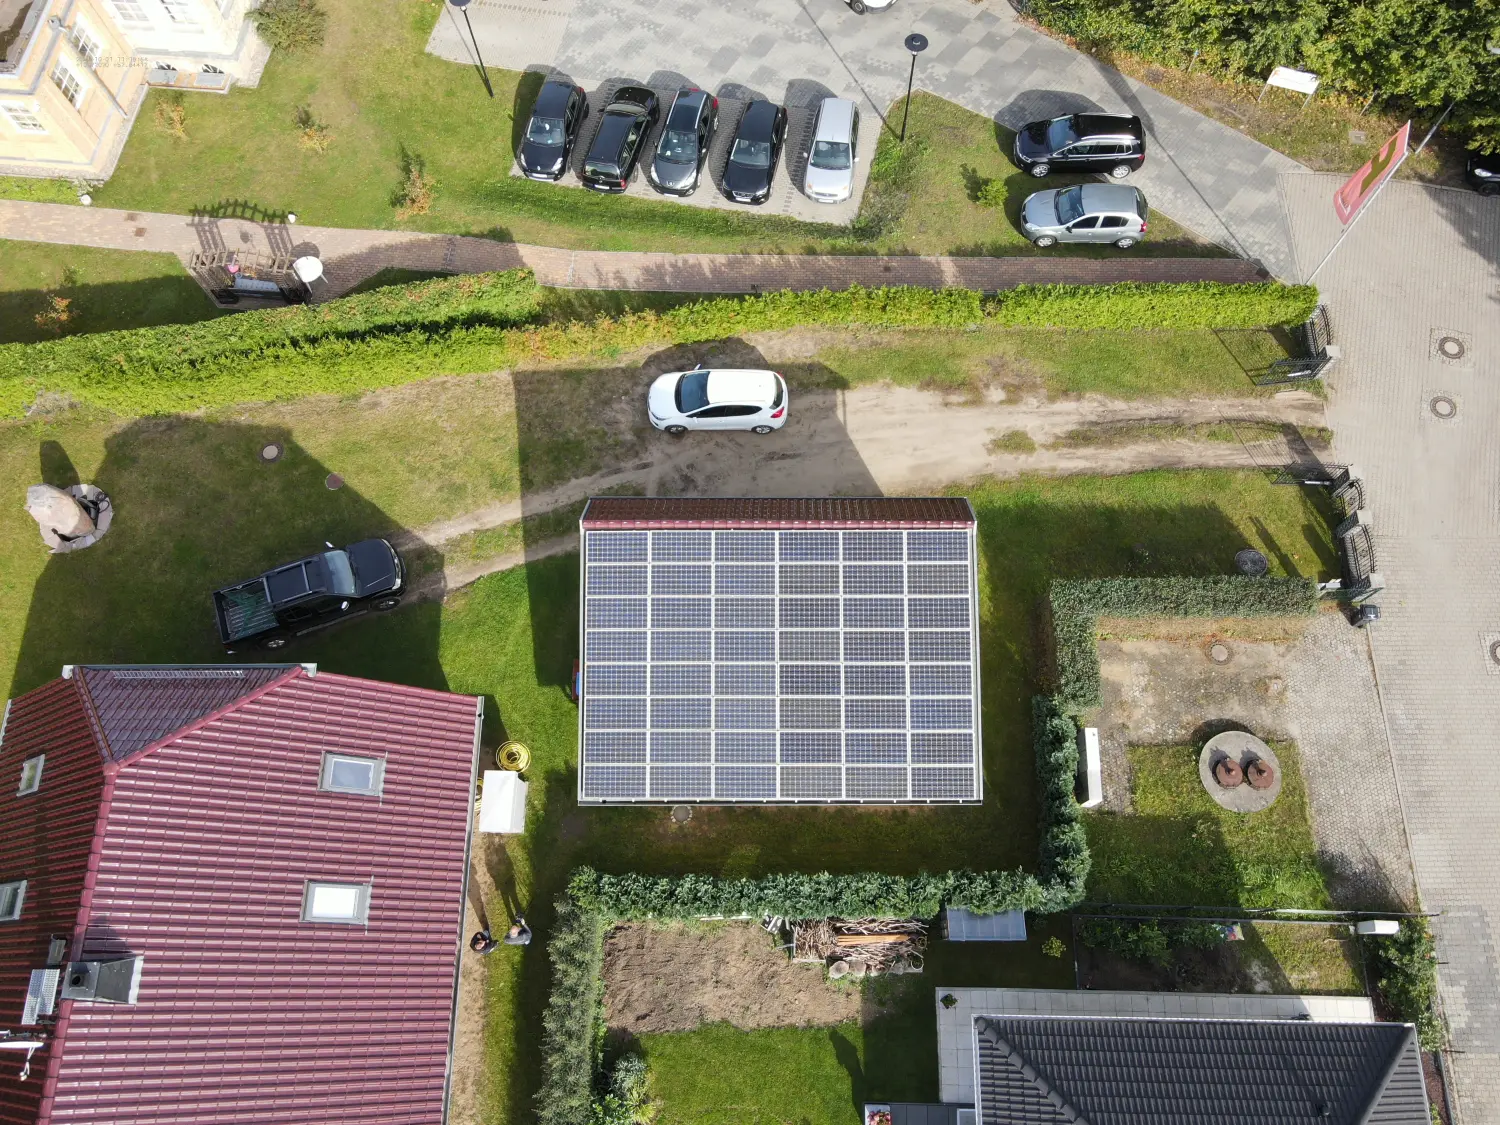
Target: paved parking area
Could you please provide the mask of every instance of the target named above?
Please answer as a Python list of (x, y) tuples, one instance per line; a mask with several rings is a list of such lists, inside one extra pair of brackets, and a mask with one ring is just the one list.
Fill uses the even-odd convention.
[[(1471, 192), (1398, 181), (1388, 184), (1317, 278), (1345, 356), (1331, 377), (1329, 413), (1338, 461), (1356, 464), (1368, 488), (1379, 562), (1386, 583), (1381, 619), (1369, 631), (1423, 908), (1436, 911), (1441, 996), (1451, 1028), (1460, 1125), (1500, 1122), (1500, 868), (1500, 835), (1496, 834), (1495, 733), (1500, 727), (1500, 666), (1488, 646), (1500, 633), (1500, 339), (1495, 303), (1500, 290), (1500, 205)], [(1339, 233), (1330, 200), (1339, 176), (1289, 176), (1282, 182), (1303, 273), (1314, 269)], [(1463, 342), (1463, 355), (1448, 359), (1434, 344), (1445, 335)], [(1458, 407), (1450, 418), (1434, 415), (1431, 401), (1441, 394)]]
[[(662, 107), (658, 122), (643, 145), (641, 159), (624, 195), (702, 207), (784, 215), (808, 222), (828, 222), (847, 225), (855, 219), (869, 175), (868, 151), (872, 148), (874, 135), (866, 129), (859, 145), (853, 196), (841, 205), (814, 202), (801, 192), (818, 100), (787, 104), (788, 128), (770, 199), (756, 207), (730, 202), (721, 191), (723, 171), (737, 124), (750, 101), (768, 96), (758, 91), (733, 91), (741, 96), (720, 95), (719, 122), (699, 189), (687, 198), (657, 193), (646, 180), (645, 169), (657, 144), (677, 90), (692, 82), (659, 72), (642, 83), (658, 94)], [(555, 186), (583, 190), (578, 174), (599, 125), (601, 112), (625, 81), (612, 81), (588, 91), (590, 110), (571, 158), (569, 170)], [(521, 176), (518, 165), (512, 165), (511, 176)]]
[[(1133, 177), (1156, 208), (1200, 235), (1262, 263), (1276, 276), (1290, 278), (1294, 267), (1287, 227), (1277, 191), (1278, 174), (1305, 171), (1300, 164), (1019, 23), (1000, 0), (899, 0), (890, 10), (857, 16), (840, 0), (759, 0), (752, 4), (705, 4), (691, 0), (473, 0), (468, 10), (485, 62), (514, 70), (562, 71), (587, 88), (630, 78), (673, 86), (684, 82), (712, 90), (722, 98), (764, 96), (788, 105), (807, 105), (832, 94), (861, 102), (867, 155), (882, 113), (905, 92), (910, 58), (902, 43), (908, 31), (924, 32), (931, 44), (917, 64), (916, 85), (1011, 127), (1029, 120), (1091, 108), (1141, 115), (1148, 134), (1148, 164)], [(429, 40), (428, 51), (461, 62), (474, 61), (462, 20), (446, 9)]]

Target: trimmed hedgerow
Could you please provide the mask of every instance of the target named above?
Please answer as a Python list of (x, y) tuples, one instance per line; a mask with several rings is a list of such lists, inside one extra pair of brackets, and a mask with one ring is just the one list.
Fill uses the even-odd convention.
[(1058, 704), (1073, 715), (1098, 705), (1100, 698), (1100, 675), (1097, 648), (1097, 620), (1101, 617), (1205, 617), (1216, 618), (1308, 615), (1316, 611), (1317, 587), (1310, 579), (1231, 576), (1208, 577), (1126, 578), (1057, 581), (1051, 585), (1050, 604), (1055, 646), (1054, 656)]
[(560, 325), (534, 325), (540, 293), (530, 270), (455, 277), (378, 290), (320, 305), (247, 312), (200, 323), (71, 337), (34, 344), (0, 346), (0, 416), (19, 416), (41, 395), (57, 395), (125, 415), (161, 414), (323, 393), (352, 393), (442, 375), (501, 369), (536, 361), (582, 361), (646, 347), (699, 342), (755, 332), (804, 326), (959, 327), (982, 322), (1081, 329), (1118, 329), (1256, 326), (1300, 321), (1316, 299), (1313, 289), (1275, 284), (1193, 285), (1023, 286), (985, 302), (976, 290), (911, 287), (778, 292), (759, 296), (714, 298), (672, 308)]
[(1381, 1004), (1397, 1019), (1415, 1024), (1421, 1044), (1425, 1050), (1440, 1050), (1443, 1045), (1443, 1027), (1434, 1007), (1437, 995), (1436, 950), (1425, 918), (1411, 918), (1403, 921), (1397, 936), (1365, 938), (1366, 948), (1370, 955)]
[(600, 1062), (600, 1037), (598, 1033), (603, 994), (603, 944), (606, 927), (602, 916), (564, 896), (557, 901), (557, 918), (547, 947), (552, 969), (552, 987), (544, 1014), (542, 1039), (543, 1077), (537, 1100), (539, 1125), (576, 1125), (590, 1120), (595, 1108), (595, 1078)]
[(1297, 323), (1308, 319), (1317, 303), (1317, 289), (1312, 286), (1289, 286), (1276, 283), (1234, 284), (1207, 282), (1185, 283), (1146, 283), (1127, 282), (1108, 285), (1023, 285), (1000, 293), (986, 302), (987, 319), (1004, 326), (1123, 330), (1144, 329), (1245, 328)]

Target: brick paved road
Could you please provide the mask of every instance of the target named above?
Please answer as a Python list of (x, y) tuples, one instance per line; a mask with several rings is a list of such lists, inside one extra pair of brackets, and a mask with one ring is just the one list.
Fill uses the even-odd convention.
[[(1464, 1125), (1500, 1122), (1500, 967), (1494, 934), (1500, 923), (1500, 837), (1493, 781), (1496, 731), (1500, 729), (1500, 665), (1487, 654), (1488, 642), (1500, 638), (1500, 322), (1495, 310), (1500, 291), (1500, 205), (1467, 192), (1391, 184), (1317, 279), (1332, 309), (1335, 335), (1348, 359), (1334, 375), (1329, 413), (1340, 460), (1357, 464), (1370, 488), (1380, 566), (1387, 584), (1382, 620), (1370, 631), (1423, 904), (1444, 913), (1434, 924), (1440, 943), (1442, 997), (1453, 1034), (1453, 1066)], [(1330, 202), (1338, 177), (1293, 176), (1282, 181), (1299, 264), (1310, 271), (1338, 233)], [(1434, 351), (1434, 334), (1457, 336), (1467, 347), (1462, 359), (1446, 361)], [(1442, 394), (1458, 405), (1451, 421), (1433, 416), (1429, 403)]]
[(1206, 280), (1242, 283), (1261, 279), (1254, 264), (1239, 259), (1145, 258), (1076, 259), (754, 255), (686, 255), (564, 250), (466, 237), (406, 232), (295, 226), (235, 219), (203, 220), (186, 216), (0, 200), (0, 238), (174, 253), (186, 262), (195, 250), (222, 248), (319, 255), (325, 263), (327, 283), (317, 283), (317, 298), (337, 296), (385, 268), (453, 272), (477, 272), (530, 266), (545, 286), (713, 293), (743, 293), (784, 289), (843, 288), (851, 285), (954, 285), (993, 291), (1024, 283)]
[[(1276, 191), (1279, 174), (1306, 170), (1294, 161), (1122, 75), (1098, 62), (1019, 23), (1002, 3), (977, 4), (964, 0), (901, 0), (892, 10), (857, 17), (839, 0), (760, 0), (756, 3), (706, 5), (690, 0), (476, 0), (467, 8), (486, 63), (513, 69), (559, 69), (587, 86), (625, 78), (668, 86), (692, 82), (728, 97), (762, 96), (796, 107), (833, 93), (865, 103), (867, 135), (891, 103), (905, 92), (910, 57), (902, 45), (906, 33), (919, 30), (931, 40), (917, 67), (918, 86), (1012, 127), (1028, 120), (1091, 108), (1139, 114), (1148, 128), (1150, 148), (1147, 165), (1133, 177), (1156, 208), (1205, 237), (1261, 262), (1278, 277), (1289, 277), (1293, 265), (1289, 237)], [(439, 18), (427, 50), (460, 61), (472, 60), (456, 20)]]

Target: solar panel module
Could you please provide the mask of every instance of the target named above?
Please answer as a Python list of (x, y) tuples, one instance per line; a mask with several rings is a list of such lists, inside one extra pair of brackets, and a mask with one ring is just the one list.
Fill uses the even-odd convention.
[(582, 607), (579, 802), (584, 803), (976, 803), (982, 800), (975, 525), (967, 500), (894, 498), (753, 500), (617, 497), (591, 500), (581, 520)]

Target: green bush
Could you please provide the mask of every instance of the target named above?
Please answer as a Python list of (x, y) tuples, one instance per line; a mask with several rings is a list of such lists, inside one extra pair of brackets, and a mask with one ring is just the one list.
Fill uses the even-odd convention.
[(297, 52), (323, 45), (326, 33), (329, 15), (313, 0), (263, 0), (259, 7), (252, 9), (250, 14), (262, 39), (272, 48), (288, 52)]
[(1384, 1006), (1400, 1021), (1415, 1023), (1423, 1049), (1440, 1050), (1443, 1044), (1442, 1027), (1433, 1007), (1437, 996), (1436, 955), (1433, 940), (1425, 919), (1408, 919), (1401, 924), (1400, 932), (1396, 936), (1366, 939), (1379, 996)]
[(1127, 282), (1108, 285), (1023, 285), (997, 294), (986, 301), (986, 318), (1004, 326), (1126, 330), (1133, 329), (1186, 329), (1245, 328), (1298, 323), (1310, 316), (1317, 303), (1317, 290), (1311, 286), (1289, 286), (1278, 283), (1232, 284), (1206, 282), (1184, 283), (1146, 283)]
[(639, 1054), (629, 1053), (619, 1057), (612, 1069), (608, 1088), (594, 1105), (591, 1125), (646, 1125), (652, 1117), (649, 1093), (649, 1072), (644, 1060)]
[(547, 948), (552, 968), (552, 986), (542, 1023), (543, 1080), (537, 1096), (537, 1119), (540, 1125), (581, 1125), (595, 1115), (594, 1081), (600, 1058), (600, 1041), (604, 921), (598, 913), (583, 908), (566, 896), (557, 901), (557, 919)]
[(1219, 618), (1309, 615), (1316, 610), (1317, 587), (1310, 579), (1231, 576), (1208, 577), (1126, 578), (1054, 581), (1049, 593), (1055, 649), (1054, 658), (1058, 705), (1073, 715), (1098, 705), (1101, 698), (1097, 646), (1097, 621), (1099, 617), (1198, 617)]
[(316, 306), (247, 312), (198, 324), (69, 337), (37, 344), (0, 346), (0, 417), (20, 417), (40, 394), (53, 394), (128, 416), (161, 414), (325, 393), (351, 393), (443, 375), (502, 369), (533, 361), (583, 361), (651, 346), (669, 346), (800, 326), (961, 327), (990, 318), (999, 323), (1074, 328), (1204, 327), (1276, 324), (1300, 319), (1315, 291), (1276, 285), (1206, 286), (1198, 285), (1024, 286), (985, 303), (974, 290), (909, 287), (807, 291), (708, 299), (673, 308), (557, 325), (536, 325), (539, 291), (529, 270), (470, 275), (382, 289)]
[(1078, 935), (1084, 945), (1163, 968), (1170, 963), (1172, 950), (1179, 948), (1212, 949), (1224, 944), (1225, 937), (1219, 927), (1209, 923), (1140, 921), (1094, 918), (1082, 922)]

